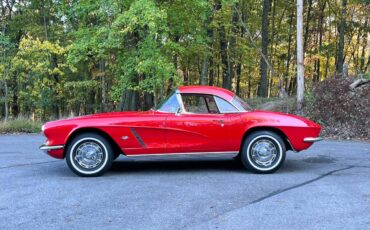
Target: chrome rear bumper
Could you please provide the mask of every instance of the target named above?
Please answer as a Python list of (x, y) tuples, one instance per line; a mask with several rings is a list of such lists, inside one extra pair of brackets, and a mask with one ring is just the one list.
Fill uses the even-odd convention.
[(39, 149), (44, 151), (55, 150), (63, 149), (64, 147), (64, 145), (61, 145), (49, 146), (45, 144), (44, 144), (40, 146)]
[(310, 137), (306, 137), (308, 138), (304, 138), (304, 142), (316, 142), (321, 141), (324, 139), (321, 137), (314, 137), (316, 138)]

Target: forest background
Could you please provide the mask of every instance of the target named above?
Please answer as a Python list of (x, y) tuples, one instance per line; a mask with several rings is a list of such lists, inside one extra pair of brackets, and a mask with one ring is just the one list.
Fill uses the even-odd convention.
[[(39, 123), (44, 121), (101, 112), (131, 110), (147, 110), (159, 103), (178, 85), (211, 85), (230, 89), (255, 107), (295, 113), (295, 97), (297, 90), (297, 1), (287, 1), (272, 0), (88, 0), (2, 0), (1, 8), (0, 57), (0, 120), (0, 132), (39, 131)], [(368, 0), (305, 0), (303, 7), (303, 36), (305, 95), (303, 114), (317, 121), (325, 126), (324, 134), (342, 137), (370, 138), (370, 88), (368, 84), (370, 56), (370, 4)], [(349, 87), (355, 81), (361, 82), (354, 87)]]

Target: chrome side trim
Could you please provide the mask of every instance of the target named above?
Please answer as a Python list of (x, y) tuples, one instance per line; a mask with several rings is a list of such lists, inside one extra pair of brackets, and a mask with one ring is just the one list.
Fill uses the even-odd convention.
[(303, 141), (306, 142), (316, 142), (321, 141), (324, 139), (321, 137), (317, 137), (315, 138), (311, 137), (307, 137), (306, 139), (305, 137)]
[(64, 145), (61, 145), (49, 146), (45, 144), (44, 144), (40, 146), (39, 149), (44, 151), (55, 150), (63, 149), (64, 147)]
[(236, 155), (240, 152), (236, 151), (226, 151), (224, 152), (192, 152), (174, 153), (168, 153), (150, 154), (143, 154), (125, 155), (128, 157), (140, 157), (157, 156), (171, 156), (188, 155), (204, 155), (221, 154), (219, 155), (224, 154)]
[(249, 112), (247, 110), (243, 111), (242, 111), (236, 106), (235, 105), (232, 101), (236, 95), (235, 93), (234, 96), (232, 100), (228, 101), (231, 105), (235, 107), (239, 112), (237, 113), (242, 113)]
[(180, 114), (185, 113), (186, 111), (183, 103), (181, 94), (179, 90), (177, 89), (175, 93), (176, 93), (176, 97), (180, 106), (181, 110)]

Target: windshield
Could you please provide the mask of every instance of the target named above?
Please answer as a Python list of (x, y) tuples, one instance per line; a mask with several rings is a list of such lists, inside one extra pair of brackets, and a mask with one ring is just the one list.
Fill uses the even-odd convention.
[(177, 99), (176, 94), (174, 91), (172, 94), (171, 94), (156, 107), (155, 110), (157, 110), (163, 112), (176, 113), (180, 107), (180, 105)]
[(236, 95), (235, 95), (233, 99), (232, 98), (232, 103), (241, 111), (250, 111), (252, 110), (251, 106), (242, 99)]

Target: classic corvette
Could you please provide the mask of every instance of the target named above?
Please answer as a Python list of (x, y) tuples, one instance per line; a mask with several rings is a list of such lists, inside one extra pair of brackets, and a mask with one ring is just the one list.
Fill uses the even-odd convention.
[(109, 170), (114, 160), (121, 154), (131, 157), (156, 157), (166, 155), (173, 156), (199, 154), (229, 155), (241, 161), (246, 168), (256, 173), (273, 173), (281, 167), (286, 157), (286, 151), (291, 150), (297, 152), (309, 148), (313, 142), (321, 140), (319, 136), (321, 127), (312, 121), (298, 116), (283, 113), (252, 110), (247, 103), (231, 92), (222, 88), (206, 86), (184, 86), (178, 88), (165, 100), (155, 108), (142, 112), (113, 112), (85, 116), (64, 120), (49, 122), (43, 125), (42, 130), (48, 141), (39, 148), (51, 156), (60, 159), (66, 159), (67, 164), (74, 173), (80, 176), (98, 176)]

